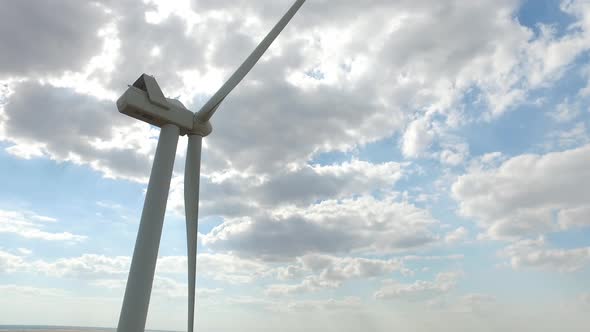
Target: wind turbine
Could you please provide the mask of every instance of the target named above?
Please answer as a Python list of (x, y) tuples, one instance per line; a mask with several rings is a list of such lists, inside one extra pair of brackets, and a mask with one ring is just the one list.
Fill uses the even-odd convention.
[(161, 128), (145, 199), (118, 325), (117, 332), (144, 332), (163, 224), (175, 156), (179, 135), (188, 135), (184, 183), (184, 194), (187, 234), (188, 272), (188, 331), (192, 332), (194, 325), (198, 207), (200, 168), (202, 138), (212, 133), (212, 127), (209, 121), (221, 103), (248, 73), (288, 23), (306, 0), (297, 0), (238, 69), (195, 115), (179, 101), (165, 97), (154, 77), (144, 74), (117, 100), (117, 106), (120, 112)]

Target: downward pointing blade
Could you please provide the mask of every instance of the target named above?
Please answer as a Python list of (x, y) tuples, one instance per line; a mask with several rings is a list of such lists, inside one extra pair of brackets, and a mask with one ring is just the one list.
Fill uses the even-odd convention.
[(184, 187), (185, 209), (187, 236), (188, 285), (188, 332), (193, 332), (194, 327), (196, 278), (196, 263), (197, 245), (198, 223), (198, 207), (199, 191), (200, 169), (200, 163), (202, 140), (202, 136), (193, 135), (189, 135), (188, 140), (185, 169)]
[(199, 111), (195, 117), (196, 120), (204, 123), (209, 120), (225, 97), (234, 89), (253, 67), (284, 28), (303, 4), (306, 0), (297, 0), (252, 53), (228, 80), (209, 100)]

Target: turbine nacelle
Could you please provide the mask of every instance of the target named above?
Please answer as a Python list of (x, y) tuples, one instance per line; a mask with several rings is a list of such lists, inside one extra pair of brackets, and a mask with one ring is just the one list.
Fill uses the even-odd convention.
[(154, 77), (150, 76), (146, 74), (142, 74), (127, 90), (116, 102), (119, 112), (148, 123), (157, 127), (161, 127), (167, 124), (173, 124), (179, 127), (181, 135), (198, 135), (204, 137), (208, 135), (212, 132), (212, 127), (208, 121), (204, 123), (199, 121), (194, 121), (194, 113), (189, 110), (178, 100), (166, 98), (161, 90)]

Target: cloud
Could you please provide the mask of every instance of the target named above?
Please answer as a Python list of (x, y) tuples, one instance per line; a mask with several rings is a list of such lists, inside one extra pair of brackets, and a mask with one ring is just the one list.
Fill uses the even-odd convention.
[(551, 132), (547, 135), (550, 141), (547, 145), (551, 148), (552, 143), (556, 146), (560, 148), (568, 148), (580, 146), (586, 144), (590, 141), (590, 137), (587, 129), (584, 123), (583, 122), (575, 124), (573, 127), (565, 130), (558, 130)]
[(402, 257), (403, 261), (432, 261), (449, 260), (453, 261), (454, 260), (461, 260), (465, 258), (463, 254), (456, 254), (452, 255), (432, 256), (420, 256), (412, 255), (404, 256)]
[(506, 257), (509, 261), (509, 265), (514, 269), (524, 269), (528, 268), (564, 272), (575, 272), (590, 264), (590, 247), (577, 248), (571, 249), (558, 249), (548, 248), (543, 237), (535, 240), (521, 240), (510, 245), (503, 249), (500, 253), (500, 257)]
[(31, 255), (33, 251), (29, 249), (25, 248), (17, 248), (17, 251), (21, 254), (25, 256), (30, 255)]
[[(485, 170), (473, 170), (459, 177), (452, 187), (452, 195), (459, 204), (459, 213), (465, 217), (474, 219), (485, 231), (487, 235), (493, 238), (517, 238), (534, 236), (557, 230), (557, 221), (563, 227), (586, 224), (582, 207), (587, 205), (586, 197), (590, 197), (590, 173), (587, 166), (590, 162), (590, 145), (574, 149), (542, 155), (528, 154), (517, 156), (505, 161), (501, 165)], [(553, 215), (554, 211), (559, 212), (556, 221)], [(560, 176), (546, 176), (550, 174)]]
[[(251, 260), (246, 260), (232, 255), (203, 253), (197, 257), (198, 277), (236, 285), (261, 281), (266, 283), (277, 278), (281, 280), (299, 280), (296, 284), (267, 284), (265, 294), (272, 297), (277, 297), (300, 294), (339, 287), (344, 281), (385, 276), (395, 271), (403, 272), (405, 269), (398, 259), (383, 260), (354, 257), (342, 257), (323, 255), (309, 255), (297, 258), (294, 264), (283, 266)], [(0, 250), (0, 272), (11, 273), (19, 272), (41, 274), (52, 277), (85, 280), (90, 285), (119, 291), (124, 289), (130, 262), (130, 256), (109, 256), (90, 254), (66, 258), (61, 258), (51, 261), (13, 254)], [(169, 297), (183, 297), (187, 293), (186, 284), (176, 279), (186, 274), (186, 258), (182, 256), (163, 256), (158, 259), (154, 284), (154, 294)], [(214, 289), (206, 289), (201, 296), (206, 297), (222, 291)], [(299, 275), (288, 275), (285, 271), (301, 270)]]
[(179, 282), (171, 278), (156, 276), (154, 279), (153, 287), (152, 291), (154, 295), (158, 295), (173, 298), (186, 298), (188, 293), (188, 289), (187, 284)]
[(101, 45), (102, 41), (97, 32), (107, 23), (107, 14), (93, 2), (81, 2), (74, 0), (40, 1), (32, 0), (20, 0), (3, 4), (0, 14), (0, 47), (3, 51), (0, 60), (0, 78), (8, 76), (39, 76), (51, 74), (59, 74), (67, 70), (79, 70), (97, 53), (97, 45)]
[[(487, 103), (492, 114), (499, 115), (525, 98), (527, 91), (549, 84), (586, 49), (587, 21), (583, 3), (573, 2), (561, 7), (580, 22), (579, 29), (565, 36), (556, 36), (546, 29), (538, 37), (513, 19), (518, 1), (485, 1), (474, 7), (461, 1), (439, 2), (426, 1), (371, 1), (362, 5), (352, 1), (341, 1), (336, 7), (324, 1), (307, 3), (247, 79), (226, 100), (213, 121), (215, 134), (207, 139), (203, 164), (204, 173), (238, 170), (261, 175), (277, 175), (288, 165), (304, 166), (312, 157), (323, 151), (349, 151), (364, 144), (392, 136), (405, 128), (403, 148), (407, 156), (418, 156), (430, 145), (432, 129), (462, 122), (462, 95), (475, 90)], [(87, 165), (111, 177), (145, 181), (155, 145), (155, 133), (136, 121), (105, 110), (113, 108), (112, 100), (106, 103), (72, 92), (82, 90), (91, 95), (117, 95), (142, 72), (155, 74), (168, 96), (178, 96), (195, 110), (236, 67), (288, 6), (290, 2), (194, 2), (191, 10), (186, 3), (133, 2), (102, 0), (99, 5), (83, 4), (76, 8), (68, 1), (57, 2), (70, 16), (85, 20), (87, 29), (71, 29), (72, 25), (47, 17), (44, 40), (56, 41), (64, 31), (79, 48), (91, 40), (99, 59), (92, 60), (85, 54), (87, 69), (74, 69), (53, 63), (57, 71), (75, 70), (49, 81), (55, 86), (36, 87), (34, 83), (13, 86), (14, 94), (10, 99), (21, 108), (8, 105), (3, 127), (9, 131), (1, 139), (12, 143), (9, 152), (22, 157), (40, 156)], [(53, 125), (68, 125), (55, 128), (60, 140), (49, 137), (33, 118), (42, 117), (46, 111)], [(451, 165), (459, 164), (462, 153), (444, 148), (440, 160)], [(106, 28), (100, 43), (87, 34), (103, 24)], [(46, 110), (33, 117), (31, 111), (40, 107)], [(15, 10), (31, 3), (27, 1), (9, 8)], [(470, 22), (468, 33), (458, 22)], [(8, 58), (14, 62), (24, 57), (11, 54)], [(80, 61), (59, 55), (73, 65)], [(434, 120), (424, 123), (424, 113)], [(44, 17), (39, 5), (34, 12)], [(61, 101), (55, 95), (69, 96)], [(34, 68), (28, 61), (23, 67)], [(55, 123), (56, 118), (69, 120)], [(89, 18), (89, 8), (95, 9)]]
[[(127, 256), (109, 256), (94, 254), (84, 254), (79, 256), (59, 258), (54, 260), (35, 259), (29, 255), (18, 255), (0, 250), (0, 272), (12, 273), (17, 272), (32, 272), (52, 277), (92, 281), (92, 284), (99, 285), (115, 289), (124, 286), (131, 262), (131, 258)], [(276, 271), (272, 266), (256, 260), (249, 260), (226, 254), (200, 253), (197, 258), (198, 277), (233, 284), (245, 284), (276, 275)], [(156, 276), (163, 278), (162, 284), (168, 279), (181, 275), (186, 276), (187, 270), (186, 256), (162, 256), (157, 259), (156, 270)]]
[[(273, 173), (283, 169), (285, 165), (293, 164), (301, 166), (315, 154), (326, 151), (348, 151), (357, 146), (391, 135), (401, 124), (399, 113), (363, 103), (364, 98), (358, 98), (362, 92), (354, 93), (345, 88), (324, 87), (311, 91), (302, 90), (275, 79), (253, 77), (253, 80), (266, 82), (262, 85), (244, 85), (232, 97), (227, 99), (213, 121), (215, 134), (207, 139), (210, 148), (207, 152), (219, 159), (218, 168), (230, 165), (234, 168), (260, 173)], [(278, 68), (266, 67), (267, 72), (282, 71)], [(268, 101), (261, 104), (260, 100)]]
[(453, 231), (448, 233), (445, 237), (445, 241), (450, 244), (455, 244), (462, 241), (467, 237), (469, 233), (465, 227), (458, 227)]
[(390, 280), (386, 281), (382, 287), (375, 293), (375, 298), (384, 300), (391, 299), (412, 299), (421, 298), (448, 292), (455, 287), (456, 283), (463, 273), (457, 272), (446, 272), (437, 274), (434, 281), (428, 281), (418, 280), (410, 284), (405, 284)]
[[(20, 84), (9, 98), (1, 114), (5, 118), (0, 124), (1, 139), (13, 144), (6, 149), (19, 157), (31, 157), (31, 146), (36, 151), (33, 156), (44, 156), (57, 161), (66, 161), (89, 166), (94, 169), (103, 172), (106, 176), (114, 178), (125, 178), (144, 182), (150, 172), (151, 155), (155, 150), (155, 134), (147, 125), (135, 123), (116, 111), (114, 103), (79, 94), (68, 88), (60, 88), (28, 82)], [(26, 152), (23, 156), (22, 151)]]
[[(127, 256), (109, 256), (93, 254), (84, 254), (79, 256), (58, 258), (53, 260), (40, 259), (25, 255), (19, 255), (0, 250), (0, 276), (15, 273), (22, 275), (36, 276), (40, 275), (46, 278), (64, 280), (75, 280), (93, 288), (112, 291), (109, 296), (122, 296), (126, 285), (131, 258)], [(205, 254), (198, 255), (197, 262), (197, 275), (199, 280), (216, 281), (234, 286), (250, 283), (257, 282), (276, 275), (276, 270), (271, 266), (259, 262), (245, 260), (234, 256), (219, 254)], [(160, 256), (157, 262), (153, 285), (152, 296), (176, 300), (187, 297), (188, 287), (186, 281), (186, 256)], [(199, 299), (219, 298), (222, 292), (222, 288), (208, 288), (201, 285), (197, 289), (197, 295)], [(34, 287), (25, 287), (13, 290), (9, 286), (5, 293), (18, 297), (23, 296), (33, 296), (38, 290)], [(63, 300), (70, 288), (69, 286), (59, 293), (49, 293), (39, 290), (40, 295), (60, 296)], [(76, 289), (75, 293), (79, 296), (87, 292), (88, 288), (82, 290)], [(103, 296), (94, 300), (104, 300)]]
[(580, 105), (577, 103), (572, 103), (567, 100), (557, 105), (555, 111), (546, 114), (557, 122), (562, 123), (566, 123), (576, 118), (580, 115)]
[(403, 265), (398, 259), (372, 259), (357, 257), (338, 257), (325, 255), (314, 254), (304, 256), (298, 259), (301, 263), (304, 269), (308, 270), (320, 276), (324, 279), (334, 281), (342, 281), (355, 278), (363, 279), (381, 276), (400, 270), (404, 269)]
[(463, 143), (461, 144), (454, 144), (446, 146), (444, 150), (440, 154), (440, 160), (442, 164), (453, 166), (458, 166), (463, 164), (469, 153), (469, 149), (467, 144)]
[(27, 264), (21, 255), (16, 255), (0, 250), (0, 272), (6, 272), (10, 273), (22, 270)]
[[(237, 171), (231, 172), (214, 172), (204, 176), (201, 181), (200, 208), (199, 215), (203, 217), (214, 215), (233, 217), (247, 215), (263, 209), (270, 211), (279, 209), (283, 206), (306, 206), (315, 202), (331, 199), (345, 198), (357, 195), (374, 193), (380, 191), (390, 191), (392, 187), (403, 175), (402, 164), (391, 162), (375, 164), (358, 160), (329, 165), (308, 165), (292, 170), (288, 169), (263, 177)], [(173, 181), (172, 191), (170, 195), (170, 207), (180, 215), (184, 215), (184, 207), (183, 176), (178, 176)]]
[(109, 278), (115, 276), (126, 276), (129, 270), (130, 258), (126, 256), (118, 256), (112, 257), (93, 254), (85, 254), (77, 257), (65, 258), (60, 258), (54, 261), (50, 261), (37, 260), (30, 263), (29, 268), (40, 273), (55, 277), (91, 280), (94, 279)]
[(579, 227), (586, 227), (590, 226), (590, 206), (582, 206), (573, 208), (560, 210), (557, 217), (558, 222), (562, 229), (569, 229)]
[[(333, 165), (313, 165), (323, 151), (343, 151), (353, 155), (368, 143), (385, 139), (398, 142), (404, 158), (428, 158), (458, 172), (469, 158), (469, 146), (451, 133), (484, 118), (492, 122), (538, 93), (544, 93), (588, 51), (589, 6), (581, 1), (562, 1), (561, 9), (574, 23), (560, 31), (546, 24), (527, 29), (516, 19), (521, 0), (481, 0), (475, 5), (467, 1), (399, 0), (335, 1), (309, 0), (246, 80), (228, 97), (213, 120), (214, 134), (204, 141), (201, 217), (221, 216), (223, 223), (201, 238), (208, 252), (198, 255), (199, 277), (245, 289), (245, 284), (273, 295), (319, 296), (309, 292), (339, 292), (336, 288), (352, 280), (391, 278), (391, 274), (412, 274), (404, 265), (407, 261), (461, 259), (461, 255), (429, 256), (428, 248), (462, 242), (469, 235), (465, 227), (445, 228), (425, 209), (392, 192), (407, 173), (405, 164), (391, 162), (375, 163), (353, 159)], [(155, 75), (168, 96), (178, 97), (194, 111), (214, 92), (275, 22), (292, 0), (103, 1), (81, 3), (57, 0), (54, 4), (27, 1), (11, 4), (1, 13), (0, 40), (9, 43), (0, 59), (0, 78), (12, 77), (0, 89), (0, 140), (9, 153), (20, 158), (43, 158), (86, 166), (108, 177), (146, 183), (158, 130), (118, 114), (113, 101), (142, 71)], [(573, 271), (587, 265), (585, 248), (561, 249), (521, 242), (545, 233), (589, 226), (587, 146), (562, 152), (509, 158), (498, 153), (482, 156), (454, 182), (453, 193), (463, 217), (476, 221), (488, 238), (518, 240), (506, 250), (506, 259), (519, 267)], [(1, 273), (27, 272), (122, 288), (130, 257), (94, 255), (35, 260), (27, 251), (0, 252)], [(407, 298), (447, 295), (459, 277), (440, 274), (434, 280), (383, 283), (380, 298)], [(186, 272), (186, 257), (167, 256), (159, 258), (155, 293), (175, 298), (184, 295), (186, 286), (177, 280)], [(59, 221), (25, 215), (22, 223), (0, 223), (5, 231), (36, 238), (84, 237), (59, 231)], [(550, 114), (568, 130), (551, 137), (561, 149), (587, 143), (584, 124), (572, 124), (579, 112), (559, 108)], [(327, 310), (331, 308), (359, 309), (359, 298), (292, 302), (256, 298), (275, 310)], [(169, 206), (182, 214), (183, 139), (178, 154)], [(493, 300), (482, 294), (469, 294), (456, 299), (470, 308)], [(77, 45), (74, 53), (62, 44)], [(411, 255), (392, 259), (392, 254)]]
[(269, 276), (272, 272), (269, 266), (259, 261), (244, 259), (233, 255), (221, 254), (212, 254), (205, 253), (197, 255), (197, 263), (199, 272), (202, 276), (210, 278), (214, 280), (223, 281), (232, 284), (241, 284), (253, 282)]
[(36, 239), (48, 241), (80, 242), (85, 240), (88, 236), (73, 234), (69, 232), (53, 232), (44, 230), (46, 227), (46, 223), (51, 223), (55, 222), (55, 219), (49, 217), (41, 216), (28, 212), (16, 211), (0, 210), (0, 233), (4, 233), (13, 234), (28, 239)]
[(361, 299), (357, 297), (347, 297), (342, 299), (311, 300), (303, 301), (290, 301), (284, 306), (277, 306), (269, 308), (274, 311), (279, 311), (284, 310), (288, 312), (315, 311), (340, 311), (357, 310), (362, 307)]
[(402, 151), (406, 157), (419, 157), (431, 145), (435, 135), (429, 127), (429, 120), (422, 118), (414, 121), (410, 123), (403, 136)]
[[(114, 32), (112, 38), (117, 41), (117, 48), (109, 63), (113, 68), (109, 72), (98, 68), (90, 74), (92, 78), (97, 77), (103, 86), (111, 90), (122, 92), (126, 85), (132, 83), (143, 73), (147, 73), (156, 77), (167, 96), (175, 97), (181, 95), (184, 103), (201, 91), (187, 91), (190, 86), (185, 86), (182, 73), (188, 71), (193, 71), (193, 80), (203, 79), (203, 74), (209, 66), (206, 57), (207, 51), (218, 36), (226, 31), (219, 29), (219, 20), (203, 17), (198, 17), (187, 8), (183, 8), (177, 14), (161, 16), (158, 1), (148, 1), (142, 2), (101, 0), (104, 6), (112, 11), (111, 18)], [(153, 53), (154, 48), (159, 51)]]
[(380, 200), (370, 196), (363, 196), (355, 199), (329, 200), (304, 208), (286, 208), (272, 215), (262, 214), (250, 217), (227, 219), (203, 237), (203, 244), (215, 250), (235, 251), (247, 257), (260, 257), (273, 260), (277, 259), (282, 260), (289, 259), (309, 253), (348, 253), (359, 251), (378, 253), (389, 253), (412, 249), (423, 248), (436, 242), (438, 238), (434, 230), (438, 223), (428, 212), (406, 202), (397, 202), (391, 196)]
[(313, 276), (311, 277), (306, 277), (301, 283), (297, 284), (274, 284), (267, 287), (265, 294), (272, 297), (292, 295), (305, 293), (317, 291), (323, 289), (332, 288), (336, 288), (341, 285), (337, 282), (330, 282)]
[[(532, 33), (518, 25), (511, 14), (517, 7), (517, 1), (490, 1), (475, 7), (459, 2), (437, 3), (426, 1), (416, 4), (407, 1), (396, 3), (374, 1), (363, 5), (363, 15), (357, 15), (358, 3), (341, 1), (338, 6), (329, 6), (330, 20), (311, 9), (328, 10), (326, 3), (306, 3), (304, 14), (298, 15), (248, 79), (225, 102), (214, 120), (215, 134), (208, 139), (211, 155), (203, 168), (234, 168), (261, 173), (273, 173), (288, 163), (302, 164), (318, 151), (349, 150), (359, 145), (389, 136), (406, 126), (406, 115), (416, 110), (433, 109), (455, 118), (450, 110), (466, 90), (476, 84), (499, 114), (522, 96), (528, 87), (514, 87), (531, 73), (525, 50), (532, 46)], [(226, 60), (223, 54), (248, 54), (247, 45), (254, 45), (259, 38), (241, 36), (237, 27), (248, 26), (248, 30), (264, 33), (288, 2), (267, 4), (216, 3), (214, 7), (202, 1), (193, 4), (203, 22), (214, 23), (210, 29), (225, 37), (214, 40), (207, 37), (198, 39), (210, 43), (213, 56), (204, 56), (210, 65), (209, 69), (220, 68), (228, 73), (242, 59)], [(475, 35), (488, 37), (479, 39), (466, 34), (455, 24), (455, 20), (471, 22)], [(215, 10), (229, 12), (228, 21), (213, 20)], [(304, 74), (311, 71), (320, 72), (320, 79)], [(449, 155), (443, 160), (456, 163), (458, 158)], [(199, 33), (200, 23), (194, 23), (192, 33)], [(410, 153), (416, 152), (412, 145), (406, 145)], [(541, 46), (551, 47), (553, 38)], [(431, 31), (439, 31), (441, 36), (433, 36)], [(249, 13), (248, 20), (241, 14), (245, 11)], [(179, 11), (166, 19), (183, 14)], [(420, 36), (419, 40), (403, 37)], [(452, 35), (462, 38), (440, 38)], [(335, 32), (339, 38), (329, 38)], [(551, 68), (561, 68), (557, 63)]]
[(296, 264), (292, 264), (282, 267), (277, 268), (277, 278), (281, 280), (302, 280), (297, 284), (273, 284), (268, 286), (265, 293), (270, 296), (282, 296), (306, 293), (319, 291), (325, 289), (331, 289), (340, 287), (343, 282), (353, 279), (364, 279), (385, 276), (395, 271), (399, 271), (403, 273), (407, 270), (398, 259), (370, 259), (358, 257), (341, 257), (317, 254), (310, 254), (296, 258)]
[[(180, 282), (172, 278), (155, 275), (152, 290), (152, 295), (157, 296), (161, 296), (175, 299), (182, 298), (186, 298), (188, 293), (188, 287), (186, 283)], [(102, 279), (91, 282), (91, 284), (98, 287), (121, 291), (122, 292), (125, 288), (127, 280), (125, 279)], [(206, 288), (198, 287), (196, 296), (203, 299), (208, 298), (214, 295), (218, 295), (222, 292), (222, 288)]]

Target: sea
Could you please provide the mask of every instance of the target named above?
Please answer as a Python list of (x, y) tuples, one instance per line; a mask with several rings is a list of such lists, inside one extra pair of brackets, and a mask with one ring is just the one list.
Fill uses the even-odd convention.
[[(117, 330), (114, 328), (87, 327), (67, 326), (54, 326), (32, 325), (0, 325), (0, 332), (113, 332)], [(173, 332), (175, 331), (153, 330), (145, 330), (151, 332)]]

